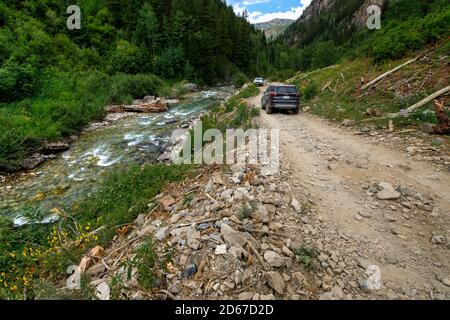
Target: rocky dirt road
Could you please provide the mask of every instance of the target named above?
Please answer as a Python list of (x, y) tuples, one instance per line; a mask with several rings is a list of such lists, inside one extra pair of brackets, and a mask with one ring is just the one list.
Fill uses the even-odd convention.
[[(91, 283), (97, 287), (99, 299), (109, 299), (112, 279), (121, 279), (119, 288), (115, 288), (116, 296), (126, 299), (237, 299), (243, 300), (388, 299), (450, 299), (450, 241), (449, 216), (450, 210), (448, 156), (448, 140), (437, 149), (420, 136), (392, 134), (385, 136), (376, 132), (361, 136), (306, 113), (298, 115), (278, 113), (267, 115), (263, 112), (259, 120), (261, 127), (281, 129), (281, 164), (279, 172), (271, 172), (261, 165), (238, 164), (227, 166), (204, 166), (196, 177), (169, 186), (149, 203), (150, 212), (142, 214), (115, 237), (113, 244), (98, 258), (95, 252), (87, 253), (79, 267), (94, 279)], [(154, 239), (150, 257), (157, 255), (160, 263), (143, 270), (135, 264), (138, 247), (141, 253), (149, 236)], [(156, 280), (151, 291), (142, 286), (140, 273), (151, 274)], [(260, 96), (249, 99), (248, 104), (260, 109)]]
[[(340, 298), (343, 292), (366, 292), (368, 298), (419, 299), (450, 299), (450, 178), (449, 170), (424, 161), (416, 161), (401, 150), (373, 144), (371, 140), (348, 131), (306, 112), (296, 116), (282, 111), (268, 116), (263, 110), (260, 121), (261, 127), (281, 129), (281, 150), (283, 174), (287, 179), (292, 197), (311, 203), (311, 215), (302, 219), (303, 225), (298, 232), (298, 237), (318, 248), (321, 267), (317, 274), (323, 298)], [(379, 267), (379, 281), (374, 286), (382, 285), (380, 290), (371, 290), (358, 280), (363, 269), (374, 280)], [(250, 104), (259, 109), (261, 96), (249, 99)]]

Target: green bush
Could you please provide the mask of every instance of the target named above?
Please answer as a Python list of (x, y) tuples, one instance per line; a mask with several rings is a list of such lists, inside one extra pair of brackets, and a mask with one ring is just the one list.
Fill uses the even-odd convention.
[(123, 102), (123, 98), (131, 96), (133, 98), (142, 98), (147, 95), (157, 95), (159, 91), (163, 85), (163, 81), (156, 76), (152, 75), (148, 75), (140, 74), (134, 75), (118, 74), (111, 78), (112, 83), (111, 86), (110, 101), (113, 103), (119, 103)]
[(234, 76), (233, 83), (237, 88), (240, 88), (249, 81), (245, 74), (241, 73), (239, 73)]
[(251, 84), (240, 92), (238, 96), (242, 99), (245, 99), (256, 96), (259, 94), (259, 90), (255, 84)]
[(312, 99), (316, 96), (318, 92), (318, 89), (317, 84), (311, 81), (305, 86), (301, 88), (301, 95), (302, 99), (307, 101)]
[(374, 57), (378, 61), (389, 59), (400, 59), (408, 53), (414, 51), (420, 50), (428, 43), (436, 41), (446, 36), (450, 33), (450, 7), (442, 12), (430, 14), (421, 19), (417, 18), (400, 22), (392, 22), (382, 29), (375, 37), (371, 46), (371, 50)]

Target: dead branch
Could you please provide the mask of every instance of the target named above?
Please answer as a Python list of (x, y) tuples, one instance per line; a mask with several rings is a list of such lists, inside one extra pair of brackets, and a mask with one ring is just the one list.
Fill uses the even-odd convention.
[(417, 72), (413, 75), (413, 76), (406, 80), (402, 79), (402, 80), (389, 87), (388, 90), (396, 89), (400, 86), (408, 83), (415, 79), (420, 72), (421, 71)]
[(446, 86), (448, 87), (442, 89), (427, 97), (419, 102), (408, 108), (398, 113), (395, 113), (387, 114), (388, 119), (389, 118), (394, 118), (402, 116), (406, 116), (415, 111), (419, 109), (428, 103), (432, 101), (442, 95), (450, 91), (450, 86)]
[(362, 90), (365, 90), (375, 85), (390, 75), (394, 73), (400, 69), (418, 60), (422, 55), (420, 55), (416, 57), (415, 58), (408, 61), (383, 74), (375, 79), (371, 81), (362, 87)]
[(328, 81), (322, 89), (322, 92), (329, 88), (332, 83), (331, 79), (330, 81)]

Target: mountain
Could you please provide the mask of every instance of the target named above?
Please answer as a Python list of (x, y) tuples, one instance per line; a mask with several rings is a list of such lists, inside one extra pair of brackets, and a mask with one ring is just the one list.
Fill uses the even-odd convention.
[(285, 41), (291, 45), (296, 44), (302, 46), (307, 45), (318, 40), (331, 40), (334, 42), (345, 42), (351, 34), (365, 26), (367, 19), (366, 9), (371, 5), (376, 5), (384, 9), (389, 0), (313, 0), (311, 4), (307, 7), (300, 18), (287, 29), (283, 36)]
[(268, 39), (272, 39), (277, 37), (283, 33), (291, 24), (295, 22), (295, 20), (285, 19), (277, 19), (279, 18), (272, 20), (267, 22), (254, 24), (256, 28), (256, 29), (264, 31), (265, 34)]
[[(356, 57), (372, 57), (376, 61), (401, 59), (408, 54), (416, 52), (428, 45), (432, 45), (448, 36), (450, 28), (448, 22), (450, 11), (449, 0), (313, 0), (297, 21), (290, 25), (284, 33), (271, 43), (269, 62), (279, 70), (311, 70), (325, 67), (336, 63), (343, 58), (352, 59)], [(371, 5), (378, 5), (381, 10), (381, 30), (371, 30), (365, 26), (370, 16), (366, 9)]]

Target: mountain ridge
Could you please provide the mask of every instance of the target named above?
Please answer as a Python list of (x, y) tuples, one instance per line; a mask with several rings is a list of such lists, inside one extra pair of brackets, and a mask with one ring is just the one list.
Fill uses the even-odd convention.
[(276, 18), (276, 19), (271, 20), (266, 22), (259, 23), (255, 23), (254, 26), (259, 30), (263, 31), (268, 39), (275, 38), (282, 34), (288, 27), (296, 21), (297, 20)]

